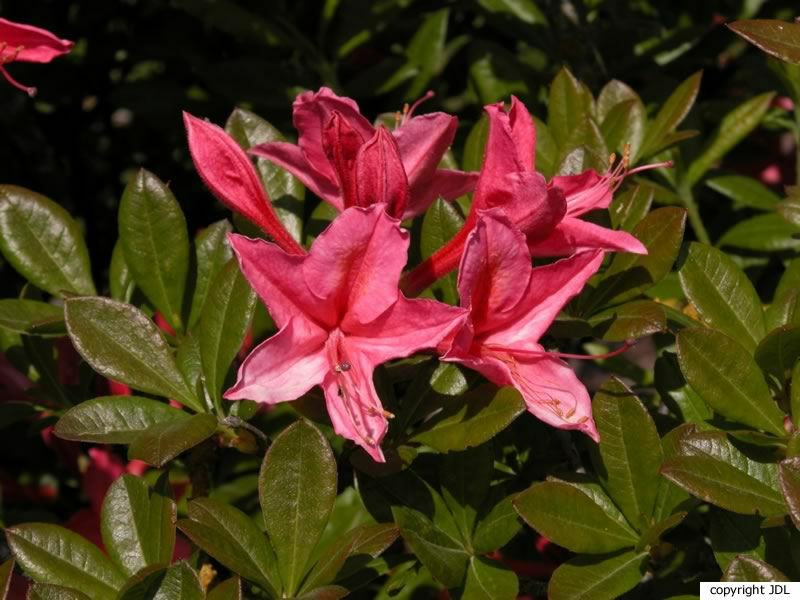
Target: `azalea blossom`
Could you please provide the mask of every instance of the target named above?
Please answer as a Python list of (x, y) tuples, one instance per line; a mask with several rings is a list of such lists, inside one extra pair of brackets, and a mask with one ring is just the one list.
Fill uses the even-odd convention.
[(301, 255), (306, 252), (280, 222), (252, 163), (240, 146), (222, 128), (184, 112), (183, 114), (191, 156), (198, 172), (207, 186), (221, 202), (233, 210), (240, 213), (262, 229), (282, 248), (289, 253)]
[(325, 86), (318, 91), (300, 94), (293, 103), (293, 122), (299, 134), (298, 145), (276, 142), (253, 147), (251, 153), (271, 160), (293, 173), (314, 193), (341, 211), (351, 206), (367, 206), (373, 203), (385, 202), (391, 215), (403, 219), (419, 215), (438, 197), (451, 199), (472, 191), (478, 174), (438, 168), (439, 162), (454, 139), (458, 119), (440, 112), (413, 117), (415, 105), (403, 115), (399, 126), (391, 132), (383, 125), (376, 128), (361, 114), (355, 100), (338, 96)]
[(307, 256), (289, 255), (273, 244), (231, 233), (229, 238), (245, 276), (265, 303), (279, 329), (278, 333), (258, 346), (241, 364), (236, 384), (225, 393), (227, 399), (249, 399), (270, 404), (297, 399), (315, 385), (322, 385), (329, 415), (337, 433), (359, 444), (376, 461), (384, 462), (380, 444), (386, 432), (388, 414), (383, 408), (371, 378), (376, 366), (393, 358), (405, 357), (421, 349), (433, 348), (465, 320), (465, 310), (430, 300), (409, 300), (399, 292), (398, 281), (406, 260), (409, 236), (396, 220), (386, 214), (384, 204), (366, 208), (355, 207), (344, 211), (315, 241)]
[(25, 62), (46, 63), (61, 55), (70, 51), (74, 43), (68, 40), (58, 38), (49, 31), (30, 25), (15, 23), (0, 17), (0, 72), (11, 85), (26, 92), (31, 96), (35, 96), (36, 88), (23, 85), (17, 81), (7, 72), (5, 65), (12, 62)]
[(615, 170), (601, 177), (593, 169), (574, 176), (556, 176), (549, 182), (535, 170), (535, 128), (529, 113), (522, 102), (512, 96), (511, 108), (506, 111), (502, 102), (484, 107), (488, 116), (489, 130), (484, 159), (469, 214), (464, 225), (457, 235), (404, 278), (402, 288), (413, 296), (455, 268), (458, 264), (468, 235), (475, 226), (479, 212), (496, 207), (502, 208), (511, 221), (525, 233), (530, 251), (535, 256), (565, 256), (581, 250), (597, 249), (646, 253), (646, 248), (628, 232), (611, 230), (577, 218), (589, 211), (607, 207), (625, 175), (635, 171), (626, 171), (626, 160), (621, 161)]
[(598, 435), (591, 413), (591, 402), (586, 389), (569, 366), (555, 354), (546, 352), (538, 342), (564, 305), (583, 288), (584, 284), (598, 269), (603, 259), (603, 252), (599, 250), (586, 251), (545, 266), (531, 267), (531, 257), (524, 234), (512, 224), (502, 211), (496, 209), (483, 213), (468, 238), (459, 269), (458, 288), (462, 306), (469, 310), (469, 318), (447, 347), (441, 360), (461, 363), (479, 372), (497, 385), (512, 385), (521, 393), (529, 412), (556, 428), (581, 430), (597, 442)]

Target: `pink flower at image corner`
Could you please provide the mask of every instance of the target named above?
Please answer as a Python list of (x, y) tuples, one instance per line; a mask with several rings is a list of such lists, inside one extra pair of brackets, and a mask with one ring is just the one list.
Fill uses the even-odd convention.
[[(295, 100), (293, 106), (293, 120), (299, 136), (297, 145), (281, 142), (267, 143), (250, 149), (250, 153), (268, 159), (285, 168), (301, 180), (310, 190), (340, 211), (352, 206), (365, 206), (384, 201), (392, 217), (406, 219), (422, 214), (437, 197), (452, 199), (472, 191), (478, 174), (438, 168), (440, 162), (456, 134), (457, 118), (441, 112), (412, 116), (416, 104), (402, 116), (400, 125), (391, 132), (383, 125), (375, 127), (363, 116), (354, 100), (338, 96), (329, 88), (323, 87), (317, 91), (301, 93)], [(382, 182), (387, 191), (376, 190), (373, 184)]]
[(6, 70), (5, 65), (14, 62), (23, 62), (46, 63), (61, 55), (69, 52), (75, 43), (68, 40), (59, 38), (50, 32), (40, 28), (30, 25), (15, 23), (6, 19), (0, 18), (0, 72), (11, 85), (26, 92), (30, 96), (35, 96), (36, 88), (23, 85), (14, 79)]
[(546, 266), (532, 267), (525, 237), (499, 208), (483, 212), (467, 240), (459, 269), (458, 288), (462, 306), (469, 310), (469, 318), (444, 350), (442, 360), (464, 364), (498, 385), (511, 385), (521, 393), (529, 412), (544, 422), (557, 428), (580, 430), (597, 442), (599, 438), (591, 412), (591, 402), (587, 390), (570, 367), (555, 354), (547, 353), (538, 342), (565, 304), (582, 289), (587, 280), (597, 271), (603, 261), (603, 250), (593, 250), (579, 253)]
[(376, 462), (385, 461), (380, 445), (391, 417), (383, 408), (374, 386), (372, 376), (375, 367), (391, 359), (407, 356), (419, 350), (435, 347), (467, 318), (464, 310), (427, 299), (409, 300), (398, 291), (398, 280), (407, 259), (409, 236), (380, 204), (367, 208), (351, 207), (337, 217), (314, 242), (306, 256), (290, 255), (273, 244), (230, 233), (229, 238), (245, 276), (264, 302), (279, 329), (278, 333), (256, 347), (240, 366), (237, 381), (224, 395), (228, 400), (247, 399), (270, 404), (296, 399), (318, 384), (323, 388), (328, 412), (336, 433), (359, 444)]

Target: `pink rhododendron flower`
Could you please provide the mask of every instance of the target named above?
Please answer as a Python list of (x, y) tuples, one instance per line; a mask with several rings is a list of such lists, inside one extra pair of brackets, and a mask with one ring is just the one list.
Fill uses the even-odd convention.
[(544, 422), (561, 429), (578, 429), (598, 441), (598, 435), (591, 413), (591, 402), (586, 389), (569, 366), (555, 355), (545, 352), (538, 341), (567, 302), (581, 290), (588, 278), (596, 272), (603, 260), (603, 252), (598, 250), (583, 252), (549, 265), (533, 268), (525, 237), (500, 210), (484, 212), (467, 240), (459, 271), (458, 287), (462, 305), (470, 310), (470, 318), (455, 336), (442, 359), (463, 364), (479, 372), (497, 385), (512, 385), (521, 393), (529, 411)]
[(3, 65), (13, 62), (25, 62), (46, 63), (61, 55), (70, 51), (74, 43), (68, 40), (58, 38), (50, 32), (34, 26), (16, 23), (0, 18), (0, 72), (13, 86), (26, 92), (31, 96), (35, 95), (37, 88), (25, 86), (13, 79)]
[(405, 276), (402, 286), (407, 293), (414, 295), (455, 268), (458, 264), (468, 235), (477, 223), (479, 212), (493, 208), (502, 208), (511, 221), (526, 235), (529, 248), (534, 256), (564, 256), (580, 250), (599, 249), (646, 253), (644, 246), (629, 233), (605, 228), (576, 218), (588, 211), (607, 207), (626, 173), (622, 167), (602, 176), (591, 170), (575, 176), (556, 176), (548, 183), (534, 168), (535, 129), (531, 117), (523, 103), (514, 96), (508, 112), (501, 103), (485, 106), (489, 121), (489, 130), (483, 163), (468, 217), (459, 233), (429, 258)]
[(439, 162), (454, 138), (457, 122), (455, 117), (440, 112), (412, 117), (414, 107), (405, 114), (399, 127), (390, 133), (384, 126), (374, 127), (362, 116), (356, 103), (351, 99), (339, 96), (324, 86), (319, 91), (300, 94), (293, 104), (293, 121), (299, 134), (298, 145), (276, 142), (253, 147), (251, 153), (271, 160), (293, 173), (313, 192), (340, 210), (353, 206), (367, 206), (373, 203), (385, 202), (391, 215), (403, 219), (419, 215), (439, 196), (450, 199), (472, 191), (478, 174), (438, 168)]
[(221, 202), (233, 210), (240, 213), (269, 234), (276, 243), (288, 253), (303, 255), (305, 251), (280, 222), (264, 189), (255, 168), (243, 150), (222, 128), (183, 112), (191, 156), (198, 172), (207, 186)]
[(387, 429), (387, 417), (373, 384), (372, 373), (376, 366), (390, 359), (407, 356), (421, 349), (434, 347), (464, 321), (466, 311), (430, 300), (409, 300), (399, 293), (398, 282), (405, 260), (410, 236), (385, 211), (384, 204), (366, 208), (357, 207), (344, 211), (315, 241), (307, 256), (294, 256), (267, 242), (233, 234), (229, 238), (245, 276), (267, 306), (280, 331), (258, 346), (241, 365), (236, 384), (224, 394), (227, 399), (248, 399), (271, 404), (296, 399), (317, 384), (322, 386), (329, 415), (336, 432), (360, 445), (377, 461), (385, 461), (380, 446)]

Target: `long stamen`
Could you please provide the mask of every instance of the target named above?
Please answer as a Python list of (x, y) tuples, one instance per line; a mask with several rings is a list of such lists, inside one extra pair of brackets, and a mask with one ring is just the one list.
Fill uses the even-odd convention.
[(410, 108), (409, 108), (408, 104), (404, 105), (403, 112), (403, 116), (402, 120), (401, 125), (403, 125), (412, 117), (414, 112), (419, 105), (425, 101), (431, 98), (435, 95), (432, 90), (428, 90), (425, 95), (420, 98), (412, 104)]
[[(514, 354), (527, 357), (532, 357), (551, 356), (559, 358), (563, 358), (585, 360), (590, 360), (611, 358), (622, 354), (638, 343), (638, 340), (630, 339), (625, 342), (622, 346), (608, 353), (596, 355), (586, 355), (545, 351), (514, 349)], [(485, 348), (495, 351), (508, 351), (504, 347), (488, 344), (484, 344)]]
[(37, 88), (35, 87), (26, 86), (20, 83), (13, 78), (2, 65), (0, 62), (0, 71), (8, 82), (13, 86), (21, 90), (26, 92), (30, 97), (34, 97), (37, 92)]

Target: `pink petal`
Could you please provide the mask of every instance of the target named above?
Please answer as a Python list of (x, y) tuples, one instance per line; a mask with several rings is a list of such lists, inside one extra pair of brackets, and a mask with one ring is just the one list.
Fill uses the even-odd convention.
[(536, 135), (533, 121), (525, 105), (514, 96), (512, 94), (511, 99), (511, 107), (508, 113), (509, 122), (512, 134), (517, 150), (517, 155), (525, 171), (533, 171), (534, 167)]
[(235, 385), (225, 392), (224, 397), (229, 400), (248, 399), (269, 404), (293, 400), (301, 396), (313, 386), (321, 383), (331, 368), (325, 349), (325, 342), (328, 336), (327, 332), (303, 319), (290, 319), (278, 333), (259, 345), (245, 360), (240, 367)]
[(401, 158), (411, 187), (424, 186), (433, 176), (444, 154), (452, 143), (457, 129), (457, 118), (441, 112), (437, 112), (411, 118), (400, 127), (393, 131), (393, 135), (397, 142)]
[(268, 198), (252, 163), (240, 146), (222, 128), (183, 112), (190, 151), (196, 168), (205, 183), (218, 199), (234, 210), (242, 214), (269, 234), (279, 246), (295, 254), (305, 253), (279, 221)]
[(488, 137), (482, 166), (477, 184), (473, 203), (475, 207), (481, 209), (491, 206), (496, 206), (502, 203), (502, 198), (492, 198), (496, 194), (500, 194), (503, 198), (507, 197), (506, 176), (510, 173), (525, 171), (525, 164), (518, 155), (518, 149), (513, 137), (508, 115), (505, 111), (502, 102), (485, 106), (489, 121)]
[(473, 191), (479, 176), (478, 172), (468, 172), (446, 169), (437, 169), (429, 180), (422, 181), (411, 187), (409, 202), (402, 218), (407, 219), (415, 217), (425, 212), (430, 205), (437, 197), (441, 197), (448, 201)]
[(613, 192), (610, 185), (612, 179), (598, 175), (596, 171), (590, 169), (579, 174), (553, 177), (550, 182), (550, 187), (558, 187), (564, 192), (567, 203), (567, 215), (575, 218), (592, 210), (607, 208), (612, 200)]
[(70, 51), (75, 42), (59, 38), (49, 31), (30, 25), (16, 23), (0, 18), (0, 43), (8, 44), (0, 53), (0, 64), (4, 63), (3, 58), (12, 57), (10, 61), (20, 61), (42, 63), (49, 62), (55, 58)]
[(372, 322), (367, 324), (352, 323), (353, 327), (346, 332), (351, 343), (357, 346), (360, 352), (368, 356), (371, 363), (377, 365), (392, 359), (405, 357), (425, 348), (436, 348), (442, 341), (464, 325), (468, 315), (464, 309), (449, 306), (437, 301), (425, 299), (410, 300), (400, 295), (394, 305)]
[(362, 351), (357, 342), (343, 336), (338, 341), (338, 352), (347, 362), (348, 367), (346, 371), (329, 371), (325, 378), (323, 385), (328, 413), (336, 433), (357, 443), (377, 462), (386, 462), (379, 445), (388, 430), (387, 419), (373, 383), (373, 374), (374, 366), (368, 354)]
[(647, 250), (643, 244), (628, 232), (613, 230), (579, 219), (571, 217), (565, 217), (555, 228), (549, 236), (541, 240), (529, 240), (528, 246), (532, 256), (561, 256), (587, 250), (600, 249), (608, 251), (624, 251), (639, 254), (647, 254)]
[(548, 189), (544, 177), (537, 171), (509, 173), (502, 181), (498, 181), (498, 190), (488, 198), (488, 207), (500, 206), (514, 225), (533, 238), (545, 238), (564, 217), (567, 209), (563, 194), (557, 189)]
[(407, 260), (409, 233), (399, 227), (399, 222), (386, 214), (383, 205), (375, 205), (365, 209), (356, 207), (343, 211), (314, 242), (308, 258), (303, 264), (303, 275), (312, 294), (325, 306), (336, 313), (338, 322), (342, 322), (342, 328), (346, 330), (354, 323), (370, 323), (393, 304), (399, 295), (398, 284), (400, 274)]
[(548, 328), (566, 303), (581, 291), (587, 281), (599, 268), (603, 259), (603, 252), (595, 250), (581, 253), (548, 265), (531, 269), (527, 288), (524, 293), (521, 302), (515, 306), (514, 310), (490, 322), (491, 332), (484, 335), (484, 342), (510, 349), (531, 349)]
[(495, 323), (514, 311), (528, 288), (531, 271), (531, 263), (524, 236), (517, 228), (513, 227), (505, 215), (497, 209), (482, 213), (475, 228), (470, 234), (465, 245), (459, 270), (458, 289), (462, 306), (469, 308), (476, 332), (492, 328)]
[(322, 140), (324, 153), (333, 169), (342, 194), (344, 207), (356, 206), (358, 200), (356, 182), (355, 162), (359, 151), (365, 140), (342, 116), (338, 111), (333, 111), (327, 122), (323, 125)]
[(322, 131), (333, 111), (339, 112), (345, 121), (358, 133), (363, 140), (370, 139), (374, 133), (374, 129), (367, 119), (360, 114), (358, 106), (352, 99), (338, 96), (329, 88), (324, 87), (316, 92), (306, 92), (299, 95), (293, 103), (293, 122), (299, 134), (298, 143), (312, 168), (333, 182), (336, 178), (332, 166), (328, 161), (323, 149)]
[(357, 187), (358, 205), (364, 207), (379, 203), (385, 203), (387, 213), (397, 219), (403, 215), (409, 196), (409, 185), (398, 150), (397, 144), (389, 131), (382, 124), (377, 130), (375, 135), (360, 148), (356, 160), (355, 168)]
[(287, 254), (275, 245), (260, 239), (253, 239), (237, 234), (229, 234), (228, 239), (239, 261), (241, 270), (252, 287), (264, 302), (277, 326), (282, 329), (293, 317), (306, 319), (315, 323), (322, 328), (330, 328), (335, 322), (337, 317), (332, 307), (320, 303), (310, 290), (303, 276), (303, 263), (308, 258)]
[(307, 161), (299, 146), (283, 142), (273, 142), (252, 147), (248, 153), (268, 159), (286, 169), (299, 179), (309, 189), (315, 194), (331, 204), (340, 211), (344, 208), (342, 195), (337, 181), (328, 179), (326, 175), (315, 168)]

